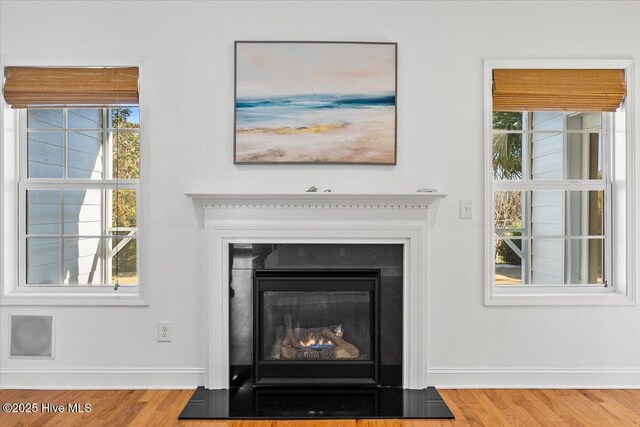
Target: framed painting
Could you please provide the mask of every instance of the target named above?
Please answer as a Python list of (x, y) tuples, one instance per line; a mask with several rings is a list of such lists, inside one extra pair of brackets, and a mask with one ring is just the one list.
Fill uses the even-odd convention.
[(239, 164), (266, 164), (299, 163), (396, 165), (396, 139), (397, 43), (333, 42), (236, 41), (235, 46), (235, 90), (234, 163)]

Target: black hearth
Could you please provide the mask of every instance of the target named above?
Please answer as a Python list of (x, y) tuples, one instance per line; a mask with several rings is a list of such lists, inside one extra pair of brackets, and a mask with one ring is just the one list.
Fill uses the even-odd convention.
[(377, 385), (379, 378), (379, 340), (380, 302), (379, 298), (380, 270), (324, 269), (320, 270), (300, 269), (284, 270), (256, 270), (254, 276), (254, 384), (259, 385), (349, 385), (360, 384)]
[(342, 387), (338, 388), (320, 387), (288, 387), (284, 388), (268, 387), (244, 387), (227, 389), (209, 390), (199, 387), (194, 393), (179, 417), (180, 420), (193, 419), (219, 419), (223, 420), (244, 419), (264, 420), (285, 419), (430, 419), (454, 419), (453, 415), (437, 391), (432, 387), (421, 390), (407, 390), (397, 387)]

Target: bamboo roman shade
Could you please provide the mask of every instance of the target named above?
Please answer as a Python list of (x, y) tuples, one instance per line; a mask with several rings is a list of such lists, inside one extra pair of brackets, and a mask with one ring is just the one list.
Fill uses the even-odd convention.
[(493, 111), (569, 111), (592, 112), (613, 112), (620, 106), (626, 94), (625, 74), (623, 69), (493, 69)]
[(6, 102), (13, 108), (24, 108), (50, 106), (80, 106), (84, 105), (99, 106), (138, 104), (139, 100), (138, 91), (138, 79), (139, 71), (137, 67), (115, 68), (62, 68), (28, 67), (6, 67), (5, 72), (5, 80), (3, 91)]

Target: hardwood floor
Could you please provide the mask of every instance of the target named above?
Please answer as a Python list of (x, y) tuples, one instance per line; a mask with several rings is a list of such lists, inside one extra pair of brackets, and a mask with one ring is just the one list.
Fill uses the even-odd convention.
[[(439, 390), (442, 396), (456, 416), (456, 420), (372, 420), (284, 421), (178, 421), (177, 417), (192, 394), (192, 390), (132, 390), (58, 391), (0, 390), (0, 401), (3, 405), (7, 403), (29, 403), (57, 405), (64, 405), (65, 413), (42, 413), (20, 414), (0, 412), (0, 423), (1, 427), (18, 426), (170, 426), (195, 427), (203, 426), (216, 427), (418, 427), (441, 426), (513, 426), (518, 425), (561, 426), (640, 426), (640, 390), (497, 390)], [(91, 413), (67, 413), (68, 403), (91, 404)]]

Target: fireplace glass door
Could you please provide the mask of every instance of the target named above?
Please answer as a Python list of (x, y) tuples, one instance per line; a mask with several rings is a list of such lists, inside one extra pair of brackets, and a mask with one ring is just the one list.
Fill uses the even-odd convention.
[(255, 284), (255, 309), (254, 318), (256, 322), (255, 362), (256, 384), (351, 383), (376, 383), (378, 367), (378, 301), (379, 271), (375, 270), (267, 271), (256, 271)]

